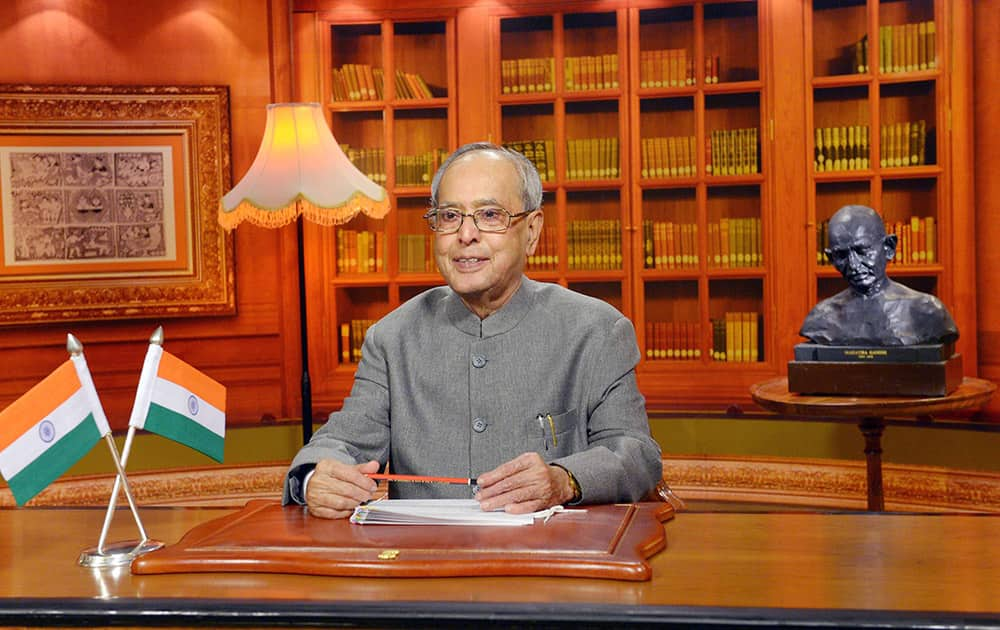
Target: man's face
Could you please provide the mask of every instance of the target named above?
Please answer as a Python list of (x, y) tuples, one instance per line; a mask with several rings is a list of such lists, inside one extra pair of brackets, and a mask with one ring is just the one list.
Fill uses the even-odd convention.
[[(457, 232), (449, 234), (436, 234), (434, 249), (438, 267), (447, 283), (478, 316), (485, 317), (500, 308), (516, 291), (519, 286), (527, 255), (534, 251), (542, 223), (541, 211), (514, 220), (506, 231), (500, 233), (482, 232), (475, 225), (472, 217), (466, 217)], [(522, 212), (521, 188), (516, 170), (509, 161), (489, 151), (476, 151), (463, 156), (451, 165), (441, 180), (437, 196), (438, 206), (469, 214), (484, 207), (501, 208), (513, 215)]]
[(870, 295), (880, 287), (886, 277), (886, 267), (892, 253), (885, 241), (884, 227), (870, 220), (858, 219), (849, 222), (832, 225), (830, 229), (830, 246), (826, 251), (834, 266), (845, 278), (854, 290), (865, 295)]

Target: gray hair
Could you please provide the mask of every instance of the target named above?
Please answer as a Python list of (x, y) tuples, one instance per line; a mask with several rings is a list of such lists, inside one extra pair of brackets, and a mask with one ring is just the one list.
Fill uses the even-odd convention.
[(533, 211), (541, 208), (543, 196), (541, 179), (533, 163), (521, 153), (496, 144), (485, 142), (476, 142), (463, 145), (453, 152), (442, 164), (432, 179), (430, 205), (435, 208), (438, 204), (438, 193), (440, 182), (448, 168), (459, 158), (463, 155), (477, 151), (491, 151), (509, 161), (514, 167), (520, 179), (523, 211)]

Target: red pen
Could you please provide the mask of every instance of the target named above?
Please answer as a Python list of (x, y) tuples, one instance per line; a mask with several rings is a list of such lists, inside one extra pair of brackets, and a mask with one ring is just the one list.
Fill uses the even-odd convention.
[(477, 485), (477, 478), (459, 478), (430, 476), (397, 474), (372, 473), (365, 475), (374, 480), (383, 480), (401, 482), (436, 483), (442, 483), (468, 485)]

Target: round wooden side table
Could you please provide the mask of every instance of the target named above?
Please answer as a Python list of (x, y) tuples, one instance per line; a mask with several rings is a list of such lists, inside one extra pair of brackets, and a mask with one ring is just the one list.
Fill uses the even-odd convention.
[(787, 378), (781, 377), (755, 384), (749, 389), (753, 400), (763, 408), (780, 414), (827, 419), (840, 422), (856, 422), (865, 439), (867, 482), (867, 506), (869, 511), (884, 511), (884, 499), (882, 478), (881, 441), (887, 417), (918, 418), (938, 413), (978, 408), (987, 403), (997, 388), (996, 384), (982, 379), (965, 377), (958, 388), (944, 397), (896, 397), (807, 395), (789, 392)]

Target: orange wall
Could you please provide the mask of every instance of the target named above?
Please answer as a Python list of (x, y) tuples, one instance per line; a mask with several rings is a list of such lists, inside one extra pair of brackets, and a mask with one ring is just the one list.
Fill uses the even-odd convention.
[[(8, 0), (0, 3), (0, 83), (155, 85), (224, 85), (230, 87), (233, 182), (238, 181), (252, 161), (263, 131), (266, 104), (287, 95), (287, 35), (287, 2), (280, 0)], [(164, 326), (167, 349), (213, 376), (229, 388), (229, 421), (236, 424), (257, 424), (263, 416), (297, 416), (296, 371), (298, 337), (294, 235), (291, 230), (266, 230), (247, 225), (237, 229), (236, 239), (237, 316), (231, 317), (0, 327), (0, 406), (14, 399), (66, 358), (65, 334), (72, 331), (85, 345), (88, 361), (113, 426), (122, 427), (126, 422), (148, 336), (158, 323)], [(280, 34), (272, 45), (271, 32)]]

